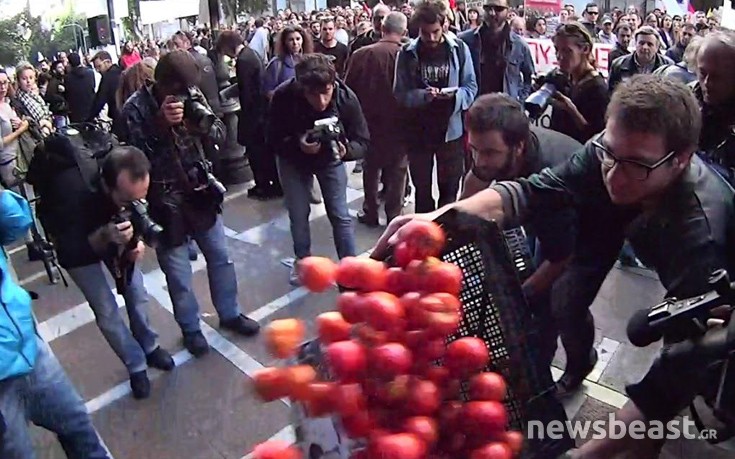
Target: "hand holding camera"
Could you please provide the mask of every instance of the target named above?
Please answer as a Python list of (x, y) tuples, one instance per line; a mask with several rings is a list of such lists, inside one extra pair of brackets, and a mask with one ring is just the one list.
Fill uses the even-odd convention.
[(177, 97), (169, 95), (165, 98), (161, 107), (161, 112), (166, 123), (170, 126), (175, 126), (181, 124), (184, 118), (184, 103)]
[(133, 263), (137, 262), (143, 258), (145, 251), (145, 245), (142, 241), (138, 241), (136, 247), (128, 252), (127, 256), (129, 261)]
[(113, 222), (109, 223), (105, 226), (105, 236), (108, 241), (118, 245), (126, 245), (133, 238), (134, 232), (133, 224), (129, 221), (124, 221), (117, 223)]
[(321, 148), (321, 144), (318, 140), (316, 141), (310, 141), (311, 134), (308, 132), (301, 136), (299, 142), (301, 150), (306, 154), (318, 154)]

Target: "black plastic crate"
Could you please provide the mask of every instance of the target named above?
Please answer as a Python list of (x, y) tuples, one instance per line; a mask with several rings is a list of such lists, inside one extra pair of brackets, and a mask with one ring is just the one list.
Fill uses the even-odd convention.
[[(528, 421), (537, 420), (547, 423), (556, 420), (563, 422), (567, 420), (563, 407), (550, 390), (553, 386), (550, 370), (539, 358), (538, 325), (521, 289), (521, 284), (534, 270), (523, 230), (501, 231), (497, 224), (466, 214), (450, 211), (436, 219), (447, 235), (447, 243), (441, 258), (462, 268), (464, 277), (460, 296), (464, 316), (457, 333), (448, 339), (449, 343), (460, 337), (470, 336), (479, 337), (485, 341), (491, 353), (491, 362), (486, 370), (502, 373), (508, 385), (508, 396), (505, 402), (511, 428), (525, 433)], [(526, 443), (524, 458), (554, 458), (574, 446), (573, 439), (567, 437), (561, 440), (534, 440)]]

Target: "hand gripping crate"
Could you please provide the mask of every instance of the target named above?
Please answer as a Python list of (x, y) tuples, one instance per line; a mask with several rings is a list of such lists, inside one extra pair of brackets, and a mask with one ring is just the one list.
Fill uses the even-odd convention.
[[(450, 211), (436, 219), (447, 235), (447, 243), (441, 258), (462, 268), (464, 277), (460, 296), (463, 306), (463, 319), (456, 334), (448, 339), (448, 343), (460, 337), (472, 336), (484, 339), (491, 353), (491, 362), (486, 370), (503, 374), (508, 386), (508, 395), (504, 403), (508, 413), (510, 429), (525, 432), (529, 421), (541, 421), (545, 427), (551, 421), (567, 421), (565, 410), (552, 394), (553, 382), (549, 368), (544, 368), (539, 355), (537, 324), (521, 290), (521, 282), (533, 272), (531, 258), (522, 230), (501, 231), (497, 224), (466, 214)], [(313, 419), (306, 417), (303, 407), (293, 404), (292, 418), (297, 440), (308, 459), (347, 459), (353, 449), (361, 446), (347, 437), (342, 430), (338, 419), (329, 417)], [(523, 459), (553, 459), (574, 446), (573, 440), (566, 435), (559, 439), (534, 439), (525, 441)], [(313, 341), (303, 345), (297, 360), (315, 367), (320, 378), (331, 379), (323, 361), (319, 342)], [(463, 385), (463, 394), (466, 398), (466, 381)]]

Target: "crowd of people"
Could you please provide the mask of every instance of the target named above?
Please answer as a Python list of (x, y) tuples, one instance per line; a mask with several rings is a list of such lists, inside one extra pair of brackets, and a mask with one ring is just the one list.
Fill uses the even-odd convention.
[[(301, 13), (287, 10), (212, 34), (208, 29), (178, 32), (164, 42), (126, 43), (119, 60), (102, 50), (85, 60), (77, 54), (61, 54), (54, 63), (19, 64), (13, 76), (0, 71), (0, 170), (5, 190), (0, 195), (4, 243), (24, 233), (30, 223), (30, 208), (11, 190), (23, 184), (25, 168), (38, 141), (61, 146), (68, 124), (109, 118), (113, 135), (123, 143), (106, 154), (98, 176), (81, 181), (78, 168), (55, 165), (37, 186), (48, 211), (42, 218), (62, 265), (89, 302), (103, 336), (127, 368), (134, 397), (149, 397), (148, 366), (170, 371), (175, 365), (147, 318), (148, 295), (138, 266), (147, 244), (153, 246), (166, 281), (186, 349), (198, 358), (210, 350), (199, 324), (199, 305), (192, 288), (192, 242), (200, 249), (206, 261), (212, 299), (222, 327), (250, 337), (258, 333), (260, 325), (240, 312), (235, 271), (225, 243), (217, 154), (228, 135), (246, 148), (256, 183), (247, 194), (256, 199), (282, 199), (288, 212), (295, 259), (289, 282), (298, 285), (299, 260), (312, 254), (309, 218), (312, 201), (324, 201), (338, 257), (356, 256), (354, 226), (347, 206), (347, 161), (359, 161), (366, 195), (358, 222), (378, 227), (381, 203), (389, 226), (372, 256), (383, 256), (389, 237), (411, 218), (431, 218), (452, 207), (511, 225), (522, 224), (535, 248), (538, 267), (522, 288), (544, 332), (543, 353), (549, 366), (560, 334), (567, 356), (566, 371), (555, 386), (559, 398), (576, 391), (597, 362), (590, 305), (619, 254), (655, 269), (669, 294), (682, 297), (704, 292), (711, 269), (726, 265), (733, 208), (735, 154), (735, 37), (698, 13), (689, 18), (671, 17), (657, 9), (643, 21), (635, 8), (600, 18), (600, 6), (590, 2), (577, 22), (574, 8), (565, 5), (550, 35), (550, 17), (510, 8), (506, 0), (485, 0), (481, 11), (434, 2)], [(106, 458), (79, 397), (33, 328), (28, 295), (3, 275), (3, 301), (12, 288), (12, 307), (0, 321), (21, 325), (0, 347), (0, 408), (6, 428), (0, 454), (4, 459), (33, 457), (25, 424), (29, 419), (56, 432), (70, 458)], [(627, 389), (632, 402), (620, 414), (628, 420), (671, 419), (700, 388), (696, 372), (673, 393), (667, 386), (672, 370), (654, 365), (644, 381)], [(535, 126), (524, 111), (524, 101), (540, 87), (527, 36), (553, 39), (559, 67), (542, 79), (553, 83), (550, 130)], [(241, 108), (234, 131), (223, 123), (221, 89), (235, 83)], [(631, 445), (624, 440), (588, 442), (577, 454), (581, 457), (607, 457)], [(599, 42), (614, 44), (608, 78), (599, 73), (592, 48)], [(124, 324), (104, 269), (127, 280), (116, 287), (125, 300), (131, 325)], [(409, 178), (415, 190), (415, 216), (402, 217)], [(141, 215), (149, 215), (161, 228), (155, 239), (141, 232)], [(35, 411), (18, 412), (19, 399), (30, 399), (39, 405)], [(121, 220), (120, 209), (134, 209)]]

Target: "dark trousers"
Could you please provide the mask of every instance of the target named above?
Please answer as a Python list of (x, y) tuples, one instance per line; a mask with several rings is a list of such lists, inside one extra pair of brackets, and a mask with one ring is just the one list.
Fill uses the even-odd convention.
[(266, 188), (273, 187), (280, 188), (280, 183), (278, 175), (278, 171), (276, 165), (275, 154), (268, 149), (263, 139), (258, 139), (250, 142), (247, 146), (246, 150), (256, 186), (259, 188)]
[(386, 156), (374, 150), (368, 153), (363, 163), (363, 182), (365, 196), (363, 206), (363, 211), (368, 219), (377, 219), (379, 206), (378, 193), (379, 183), (382, 183), (385, 202), (385, 210), (388, 223), (401, 213), (407, 178), (407, 166), (404, 152), (397, 150), (401, 147), (395, 147), (392, 157), (387, 161), (382, 158)]
[(409, 168), (412, 180), (416, 189), (416, 201), (415, 209), (417, 213), (431, 212), (437, 208), (432, 192), (432, 185), (434, 158), (436, 158), (437, 168), (437, 176), (439, 192), (439, 207), (456, 201), (460, 187), (460, 183), (464, 172), (464, 157), (463, 138), (441, 144), (432, 146), (416, 144), (409, 146)]

